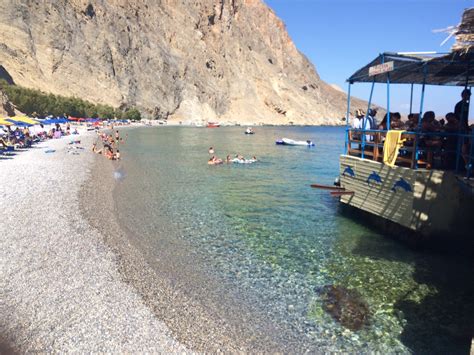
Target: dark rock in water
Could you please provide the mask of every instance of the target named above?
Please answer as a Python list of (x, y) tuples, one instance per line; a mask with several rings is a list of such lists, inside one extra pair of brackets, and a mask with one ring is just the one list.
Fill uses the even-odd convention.
[(368, 323), (370, 316), (369, 307), (358, 292), (341, 286), (331, 285), (322, 287), (321, 294), (324, 309), (335, 319), (345, 327), (352, 330), (358, 330)]

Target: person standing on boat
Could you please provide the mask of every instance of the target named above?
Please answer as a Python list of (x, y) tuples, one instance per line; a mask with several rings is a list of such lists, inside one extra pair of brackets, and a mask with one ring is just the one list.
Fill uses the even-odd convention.
[(375, 117), (377, 113), (377, 110), (375, 109), (369, 109), (367, 117), (367, 120), (365, 129), (377, 129), (377, 126)]
[(469, 126), (468, 122), (469, 112), (469, 106), (471, 93), (469, 89), (464, 89), (461, 94), (462, 100), (458, 102), (455, 106), (454, 114), (458, 119), (460, 123), (460, 129), (463, 131), (467, 131)]
[[(361, 128), (367, 130), (373, 130), (377, 129), (377, 126), (375, 121), (375, 117), (377, 113), (378, 112), (374, 109), (369, 109), (366, 117), (363, 117), (361, 121)], [(371, 134), (366, 134), (366, 141), (373, 141), (373, 135)]]
[(352, 120), (352, 128), (355, 129), (361, 129), (362, 127), (362, 118), (363, 118), (365, 114), (362, 109), (357, 109), (355, 112), (355, 114)]

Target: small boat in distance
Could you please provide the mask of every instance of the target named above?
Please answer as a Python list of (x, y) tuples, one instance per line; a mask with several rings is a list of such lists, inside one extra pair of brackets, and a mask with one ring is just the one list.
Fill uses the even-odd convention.
[(245, 132), (245, 134), (255, 134), (254, 130), (250, 127), (248, 127)]
[(316, 145), (310, 140), (302, 141), (298, 141), (287, 138), (283, 138), (280, 140), (276, 141), (276, 144), (279, 145), (299, 146), (305, 146), (312, 147)]
[(216, 128), (220, 127), (220, 124), (216, 122), (208, 122), (207, 124), (207, 128)]

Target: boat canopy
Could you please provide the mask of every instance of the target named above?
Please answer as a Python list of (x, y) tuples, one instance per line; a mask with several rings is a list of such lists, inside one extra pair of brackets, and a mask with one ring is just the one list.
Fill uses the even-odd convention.
[(474, 86), (474, 52), (471, 51), (466, 53), (454, 52), (441, 54), (435, 53), (396, 53), (386, 52), (381, 54), (368, 64), (357, 71), (347, 80), (349, 83), (364, 82), (373, 83), (410, 84), (444, 85), (449, 86)]

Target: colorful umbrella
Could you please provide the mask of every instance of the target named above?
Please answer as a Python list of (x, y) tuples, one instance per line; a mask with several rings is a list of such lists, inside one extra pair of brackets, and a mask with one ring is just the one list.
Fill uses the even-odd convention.
[(21, 121), (17, 121), (10, 118), (9, 118), (6, 120), (10, 122), (14, 125), (20, 127), (28, 126), (32, 126), (32, 124), (26, 123)]
[(4, 125), (9, 126), (13, 124), (13, 123), (10, 122), (3, 118), (0, 118), (0, 125)]
[(38, 121), (25, 116), (15, 116), (8, 119), (10, 119), (19, 122), (23, 122), (32, 125), (41, 123)]

